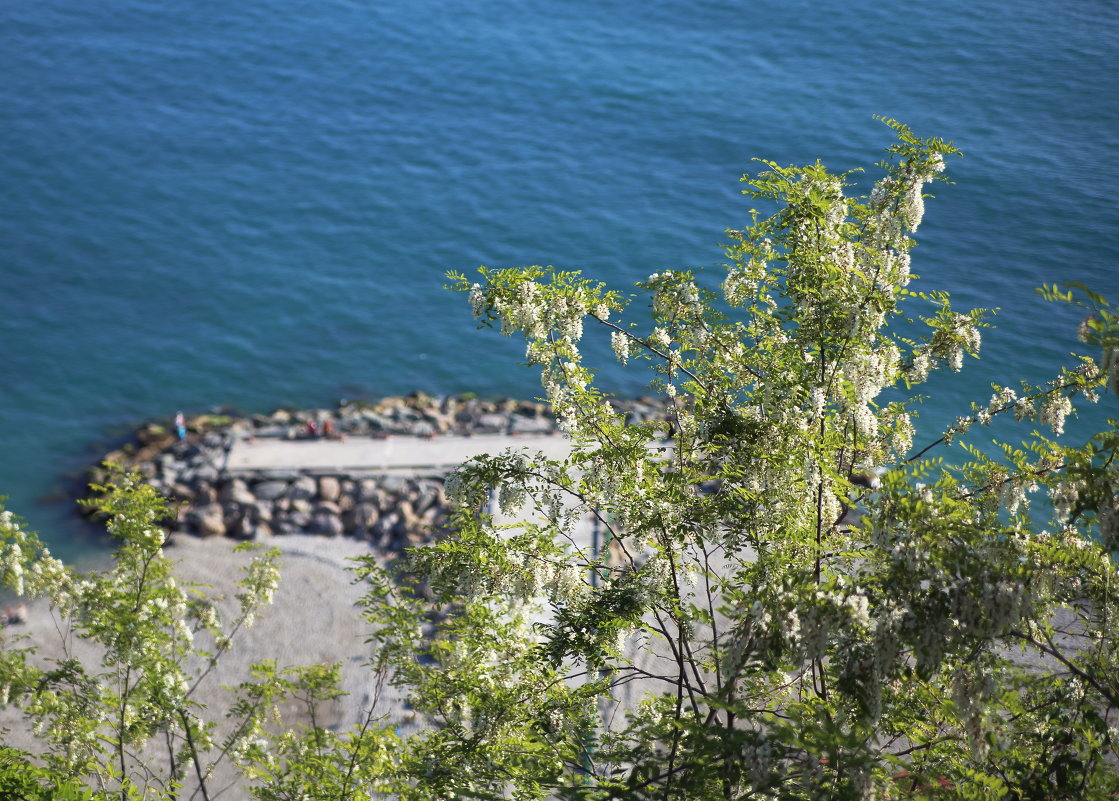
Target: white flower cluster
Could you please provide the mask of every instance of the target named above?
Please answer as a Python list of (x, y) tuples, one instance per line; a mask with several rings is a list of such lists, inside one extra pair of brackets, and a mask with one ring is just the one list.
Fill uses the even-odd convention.
[(968, 417), (958, 417), (946, 427), (942, 435), (945, 442), (949, 444), (953, 442), (956, 436), (966, 434), (969, 430), (975, 419)]
[(1028, 509), (1029, 505), (1028, 494), (1035, 492), (1039, 489), (1039, 485), (1031, 479), (1024, 479), (1020, 477), (1010, 477), (1001, 482), (998, 492), (999, 501), (1005, 506), (1009, 515), (1016, 515), (1021, 508)]
[(0, 579), (6, 585), (11, 588), (14, 593), (21, 596), (25, 594), (23, 553), (16, 543), (10, 541), (0, 552)]
[(819, 419), (823, 414), (827, 400), (825, 389), (822, 387), (815, 387), (810, 394), (808, 409), (810, 416), (814, 419)]
[(797, 619), (801, 659), (809, 661), (824, 657), (829, 640), (849, 638), (861, 639), (867, 633), (873, 634), (877, 623), (871, 616), (868, 597), (857, 590), (846, 592), (817, 590), (812, 603), (799, 609)]
[(950, 368), (956, 372), (962, 369), (964, 353), (978, 354), (981, 344), (981, 335), (978, 328), (967, 315), (958, 314), (953, 317), (950, 333), (945, 337), (936, 337), (939, 347), (944, 351), (941, 355), (947, 358)]
[(235, 596), (240, 603), (243, 625), (247, 628), (253, 625), (257, 611), (271, 603), (280, 579), (280, 573), (274, 559), (265, 557), (252, 560), (246, 570), (245, 578), (240, 581), (243, 590)]
[(501, 513), (508, 517), (513, 517), (522, 512), (529, 495), (528, 487), (526, 483), (530, 467), (528, 459), (524, 453), (510, 453), (509, 465), (505, 473), (506, 478), (498, 490), (498, 507)]
[(911, 448), (915, 432), (915, 428), (910, 415), (904, 411), (895, 411), (891, 410), (884, 415), (885, 429), (883, 440), (881, 444), (884, 451), (896, 458), (904, 458)]
[(755, 785), (763, 785), (771, 780), (774, 758), (773, 748), (763, 733), (756, 742), (744, 744), (741, 754), (743, 766), (750, 775)]
[(653, 291), (653, 306), (655, 315), (662, 319), (672, 319), (697, 313), (702, 310), (697, 289), (693, 282), (685, 279), (682, 275), (671, 271), (660, 273), (654, 273), (646, 280)]
[(855, 425), (855, 429), (860, 437), (867, 439), (872, 439), (876, 437), (878, 433), (878, 421), (876, 416), (868, 405), (857, 403), (852, 409), (852, 417)]
[(1042, 423), (1050, 426), (1055, 434), (1059, 436), (1063, 433), (1066, 416), (1072, 411), (1072, 404), (1069, 398), (1059, 393), (1050, 393), (1043, 402), (1040, 417)]
[(1068, 522), (1073, 508), (1079, 499), (1079, 483), (1074, 481), (1059, 481), (1049, 486), (1048, 491), (1049, 498), (1053, 508), (1056, 520), (1063, 524)]
[(866, 404), (878, 396), (883, 389), (893, 384), (897, 375), (900, 358), (900, 353), (896, 345), (887, 341), (879, 347), (846, 362), (843, 369), (846, 380), (850, 383), (857, 403)]
[(741, 307), (753, 299), (766, 272), (767, 266), (765, 262), (757, 258), (751, 258), (742, 266), (731, 267), (723, 283), (723, 292), (728, 304), (734, 307)]
[(922, 189), (924, 185), (922, 181), (917, 180), (908, 185), (904, 198), (901, 203), (901, 215), (908, 229), (912, 232), (917, 231), (923, 219), (925, 208)]
[(6, 510), (0, 512), (0, 537), (9, 540), (0, 551), (0, 584), (8, 586), (17, 595), (35, 597), (47, 595), (54, 605), (66, 608), (69, 602), (69, 591), (72, 581), (70, 573), (63, 563), (54, 557), (40, 544), (33, 545), (10, 512)]
[(630, 343), (628, 334), (618, 331), (613, 331), (611, 334), (611, 342), (612, 348), (618, 360), (623, 364), (627, 363), (629, 356), (629, 347)]
[(931, 371), (938, 366), (936, 359), (932, 357), (930, 349), (928, 345), (921, 345), (914, 352), (911, 364), (906, 375), (907, 381), (912, 385), (916, 385), (926, 381)]
[(892, 176), (885, 177), (876, 183), (869, 198), (872, 215), (873, 228), (883, 240), (892, 245), (898, 241), (902, 233), (902, 226), (911, 233), (917, 231), (923, 219), (924, 212), (923, 185), (944, 169), (943, 155), (933, 154), (929, 164), (913, 170), (914, 165), (910, 165), (911, 170), (904, 178)]
[(448, 500), (457, 505), (475, 509), (484, 502), (487, 493), (486, 489), (467, 466), (463, 466), (447, 475), (444, 481), (444, 490)]
[[(517, 286), (515, 292), (507, 295), (494, 293), (488, 299), (502, 322), (502, 332), (507, 335), (520, 331), (531, 339), (541, 339), (547, 336), (549, 330), (555, 330), (572, 346), (583, 337), (583, 320), (588, 311), (584, 294), (577, 292), (566, 294), (542, 292), (540, 285), (531, 280), (523, 280)], [(471, 304), (477, 315), (485, 310), (487, 295), (480, 285), (474, 285), (471, 290)], [(596, 312), (604, 307), (596, 306)]]
[[(987, 614), (991, 633), (1001, 634), (1018, 621), (1028, 609), (1029, 593), (1025, 585), (1004, 580), (996, 582), (989, 582), (983, 589), (981, 603)], [(965, 618), (961, 620), (961, 625), (971, 628), (979, 627), (979, 620)]]
[(638, 603), (643, 607), (647, 607), (663, 596), (672, 593), (672, 585), (671, 564), (669, 558), (660, 553), (656, 553), (643, 564), (637, 572), (636, 590)]
[(968, 741), (975, 755), (982, 759), (986, 754), (990, 744), (986, 740), (985, 713), (987, 701), (993, 696), (997, 689), (997, 684), (990, 674), (972, 666), (965, 666), (956, 670), (951, 677), (952, 698), (958, 709)]
[(990, 399), (986, 407), (978, 410), (975, 415), (975, 420), (982, 425), (988, 425), (996, 414), (1006, 409), (1013, 408), (1017, 399), (1015, 391), (1008, 387), (997, 387), (995, 392)]

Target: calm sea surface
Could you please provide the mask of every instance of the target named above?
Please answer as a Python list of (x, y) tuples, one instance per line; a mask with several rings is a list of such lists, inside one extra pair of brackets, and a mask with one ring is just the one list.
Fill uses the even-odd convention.
[[(659, 268), (718, 267), (723, 229), (744, 225), (750, 203), (739, 196), (738, 178), (754, 155), (788, 163), (821, 159), (834, 170), (872, 164), (892, 139), (874, 113), (905, 120), (919, 135), (952, 138), (966, 153), (930, 205), (913, 263), (926, 288), (948, 288), (961, 306), (1000, 306), (999, 328), (986, 336), (983, 362), (940, 384), (925, 414), (935, 429), (970, 399), (985, 399), (990, 380), (1045, 379), (1074, 345), (1075, 312), (1047, 307), (1032, 291), (1042, 282), (1078, 279), (1119, 297), (1119, 8), (1113, 2), (782, 2), (518, 2), (195, 0), (5, 0), (0, 9), (0, 494), (54, 545), (79, 554), (62, 477), (95, 456), (90, 445), (143, 418), (230, 404), (253, 412), (413, 390), (535, 396), (535, 378), (519, 361), (521, 345), (473, 328), (466, 302), (440, 289), (444, 270), (540, 263), (581, 269), (613, 283), (632, 282)], [(601, 346), (602, 382), (619, 393), (636, 393), (641, 381), (612, 363)]]

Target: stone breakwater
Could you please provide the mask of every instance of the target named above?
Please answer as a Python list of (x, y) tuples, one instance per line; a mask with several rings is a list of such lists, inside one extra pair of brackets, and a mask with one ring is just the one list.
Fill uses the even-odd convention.
[[(187, 437), (180, 441), (170, 420), (149, 422), (138, 429), (130, 442), (102, 459), (137, 472), (172, 501), (178, 511), (170, 529), (200, 536), (259, 540), (279, 535), (298, 533), (364, 539), (381, 549), (394, 550), (436, 539), (448, 524), (449, 512), (443, 483), (448, 467), (399, 470), (353, 467), (344, 470), (320, 468), (229, 470), (229, 455), (235, 441), (252, 443), (268, 439), (299, 440), (418, 438), (430, 440), (453, 435), (501, 434), (511, 436), (557, 434), (557, 429), (548, 405), (509, 399), (483, 400), (469, 396), (435, 398), (419, 393), (404, 397), (391, 397), (368, 403), (343, 403), (334, 409), (280, 410), (268, 415), (198, 415), (186, 419)], [(615, 404), (619, 412), (634, 421), (664, 418), (664, 404), (644, 398)]]

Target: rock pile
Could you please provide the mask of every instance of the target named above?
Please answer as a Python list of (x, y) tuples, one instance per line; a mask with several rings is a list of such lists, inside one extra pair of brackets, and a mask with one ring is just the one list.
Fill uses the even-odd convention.
[[(407, 397), (388, 397), (372, 403), (342, 403), (335, 409), (280, 410), (268, 415), (202, 415), (187, 419), (187, 439), (180, 441), (169, 422), (149, 422), (137, 431), (133, 441), (103, 458), (138, 473), (178, 505), (179, 513), (171, 528), (205, 537), (226, 536), (253, 541), (294, 532), (368, 539), (379, 548), (396, 549), (432, 540), (447, 526), (448, 512), (442, 474), (414, 475), (333, 472), (264, 470), (230, 476), (224, 466), (234, 438), (365, 437), (467, 435), (484, 433), (545, 434), (557, 431), (550, 409), (544, 404), (509, 399), (485, 401), (472, 396), (434, 398), (417, 392)], [(664, 406), (645, 398), (616, 405), (633, 421), (664, 418)]]
[(448, 518), (442, 476), (425, 477), (330, 475), (270, 472), (190, 485), (177, 484), (172, 487), (173, 496), (186, 501), (178, 528), (203, 536), (226, 536), (256, 540), (277, 534), (308, 533), (330, 536), (352, 536), (369, 540), (382, 549), (396, 549), (428, 540), (443, 529)]

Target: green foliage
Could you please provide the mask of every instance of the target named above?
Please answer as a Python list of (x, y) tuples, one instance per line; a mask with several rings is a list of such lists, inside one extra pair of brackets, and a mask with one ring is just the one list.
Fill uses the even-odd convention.
[(79, 781), (62, 779), (52, 772), (33, 763), (27, 755), (9, 747), (0, 747), (0, 797), (8, 801), (106, 801), (109, 797), (104, 793), (96, 793)]

